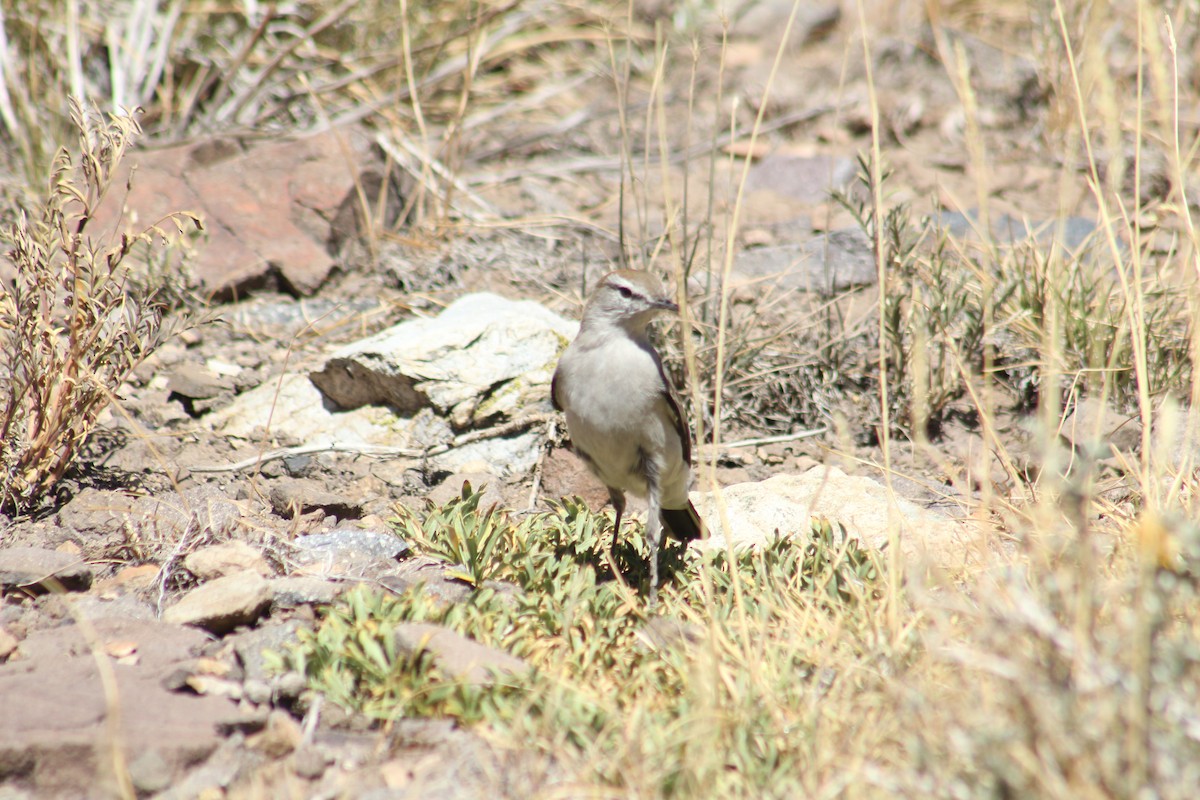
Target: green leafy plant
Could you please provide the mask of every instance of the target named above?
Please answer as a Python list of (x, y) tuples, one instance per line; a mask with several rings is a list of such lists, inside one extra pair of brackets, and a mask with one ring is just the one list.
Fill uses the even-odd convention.
[[(810, 640), (795, 637), (796, 621), (808, 613), (847, 630), (847, 642), (857, 637), (847, 615), (872, 612), (885, 574), (875, 553), (859, 546), (838, 524), (814, 519), (811, 537), (781, 538), (728, 562), (724, 553), (673, 555), (677, 570), (660, 595), (661, 617), (647, 618), (643, 601), (610, 569), (611, 517), (593, 514), (582, 501), (571, 497), (517, 523), (500, 513), (508, 547), (493, 550), (489, 573), (517, 585), (503, 592), (489, 583), (453, 605), (437, 601), (417, 587), (395, 596), (358, 588), (339, 599), (293, 649), (275, 657), (276, 668), (300, 670), (331, 701), (383, 721), (400, 715), (443, 716), (488, 725), (498, 734), (578, 764), (599, 783), (619, 788), (644, 779), (665, 795), (691, 796), (709, 782), (723, 790), (787, 786), (804, 749), (805, 727), (778, 713), (778, 703), (797, 708), (819, 674)], [(434, 623), (527, 660), (534, 670), (501, 686), (468, 686), (439, 672), (433, 663), (395, 653), (391, 629), (402, 620)], [(730, 666), (747, 655), (761, 662), (755, 669), (734, 668), (714, 687), (699, 678), (706, 673), (709, 646), (688, 646), (704, 635), (695, 618), (709, 614), (720, 631), (714, 643)], [(611, 555), (620, 571), (644, 569), (644, 538), (631, 522)], [(453, 520), (477, 507), (479, 494), (470, 493), (429, 511), (425, 519)], [(680, 632), (675, 644), (648, 634), (650, 627)], [(642, 736), (631, 742), (627, 728), (635, 718)], [(650, 761), (654, 777), (634, 778)], [(728, 767), (711, 776), (704, 771), (718, 762)], [(694, 741), (702, 720), (705, 744)], [(607, 753), (598, 763), (588, 754)], [(697, 764), (697, 747), (706, 753)], [(742, 601), (747, 618), (736, 611)]]
[(398, 515), (395, 521), (401, 535), (415, 543), (430, 555), (441, 559), (455, 566), (450, 575), (477, 588), (496, 575), (500, 568), (499, 553), (510, 544), (510, 528), (506, 515), (495, 507), (479, 509), (482, 492), (474, 492), (469, 482), (464, 481), (460, 497), (440, 507), (431, 506), (421, 521), (412, 512), (402, 506), (398, 507)]
[(201, 224), (195, 216), (181, 211), (138, 233), (109, 241), (110, 232), (94, 231), (91, 222), (112, 183), (114, 171), (139, 128), (130, 115), (101, 116), (76, 102), (71, 113), (79, 139), (76, 153), (60, 148), (49, 177), (49, 191), (36, 209), (18, 211), (17, 218), (0, 232), (17, 274), (0, 294), (0, 472), (0, 510), (21, 512), (36, 506), (75, 462), (85, 438), (130, 371), (177, 331), (183, 316), (171, 323), (166, 316), (173, 296), (165, 283), (149, 283), (134, 254)]

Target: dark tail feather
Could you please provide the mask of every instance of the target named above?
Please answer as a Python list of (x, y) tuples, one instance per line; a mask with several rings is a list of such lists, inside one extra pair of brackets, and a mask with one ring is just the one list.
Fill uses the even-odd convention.
[(678, 541), (687, 542), (701, 538), (703, 534), (703, 525), (693, 505), (689, 500), (687, 508), (677, 509), (661, 509), (661, 519), (669, 534)]

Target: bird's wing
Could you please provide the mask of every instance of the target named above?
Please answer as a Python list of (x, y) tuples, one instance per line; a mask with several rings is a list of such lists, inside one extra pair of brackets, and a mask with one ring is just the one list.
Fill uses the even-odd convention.
[(559, 400), (558, 393), (560, 373), (557, 368), (552, 378), (551, 393), (551, 400), (553, 408), (558, 411), (563, 411), (563, 407)]
[(662, 395), (666, 401), (673, 425), (681, 443), (683, 461), (690, 467), (691, 463), (691, 443), (690, 430), (682, 413), (671, 383), (666, 374), (660, 359), (656, 359), (663, 388)]

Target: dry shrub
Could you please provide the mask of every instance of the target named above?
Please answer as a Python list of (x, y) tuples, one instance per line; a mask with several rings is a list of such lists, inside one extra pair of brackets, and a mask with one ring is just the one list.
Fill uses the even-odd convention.
[(165, 321), (171, 294), (165, 281), (151, 278), (131, 255), (171, 241), (163, 225), (172, 225), (171, 237), (183, 234), (186, 224), (200, 228), (199, 219), (190, 213), (176, 213), (135, 235), (93, 237), (89, 226), (110, 185), (116, 168), (133, 137), (140, 132), (136, 121), (127, 115), (111, 115), (106, 118), (74, 101), (71, 114), (78, 134), (78, 154), (60, 148), (51, 168), (48, 193), (35, 208), (21, 209), (1, 233), (16, 275), (0, 297), (0, 510), (22, 513), (34, 507), (58, 482), (77, 459), (81, 445), (127, 375), (178, 329)]

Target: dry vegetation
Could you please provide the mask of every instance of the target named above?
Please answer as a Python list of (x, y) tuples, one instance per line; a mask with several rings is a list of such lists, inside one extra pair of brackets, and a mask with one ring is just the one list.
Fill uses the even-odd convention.
[[(363, 119), (412, 184), (404, 241), (459, 237), (485, 230), (575, 230), (619, 258), (710, 287), (677, 351), (705, 442), (737, 424), (766, 434), (828, 424), (831, 458), (870, 456), (885, 479), (908, 470), (952, 484), (972, 516), (995, 532), (987, 546), (940, 571), (872, 554), (850, 564), (837, 541), (818, 554), (783, 544), (758, 557), (696, 559), (680, 566), (662, 615), (688, 623), (694, 644), (656, 649), (637, 639), (645, 611), (626, 586), (600, 580), (599, 521), (569, 506), (521, 523), (453, 506), (432, 525), (406, 520), (428, 551), (462, 565), (473, 586), (495, 576), (522, 585), (527, 597), (515, 606), (483, 588), (463, 608), (355, 595), (330, 611), (309, 650), (290, 654), (331, 697), (385, 721), (402, 714), (451, 714), (488, 729), (497, 748), (545, 756), (545, 796), (1192, 797), (1200, 783), (1200, 537), (1195, 499), (1200, 390), (1200, 244), (1195, 227), (1198, 68), (1194, 3), (933, 2), (904, 11), (868, 0), (846, 6), (841, 72), (858, 94), (823, 85), (812, 94), (860, 120), (861, 179), (843, 203), (875, 243), (883, 291), (838, 298), (813, 310), (738, 303), (725, 279), (735, 260), (746, 162), (719, 149), (744, 152), (773, 135), (818, 136), (829, 129), (772, 102), (773, 80), (744, 92), (730, 86), (724, 27), (710, 4), (682, 0), (661, 16), (606, 2), (309, 3), (242, 9), (128, 2), (127, 28), (103, 30), (67, 16), (54, 26), (3, 3), (7, 69), (0, 84), (0, 113), (13, 173), (40, 185), (70, 127), (70, 93), (144, 106), (149, 137), (166, 139), (205, 130), (287, 131)], [(64, 199), (51, 193), (43, 234), (18, 223), (16, 260), (40, 234), (57, 261), (5, 288), (6, 419), (5, 478), (0, 503), (21, 507), (54, 482), (129, 364), (162, 335), (157, 311), (112, 329), (123, 287), (77, 328), (54, 323), (18, 336), (100, 259), (57, 222)], [(529, 658), (536, 677), (491, 693), (458, 685), (364, 643), (391, 619), (438, 619)], [(960, 108), (958, 182), (932, 201), (904, 188), (920, 171), (896, 96), (907, 75), (904, 58), (934, 65)], [(1037, 219), (1094, 215), (1100, 223), (1088, 246), (1073, 251), (1036, 234), (1005, 244), (986, 234), (996, 188), (1011, 167), (1039, 174)], [(586, 184), (594, 174), (613, 178), (620, 191), (581, 189), (579, 211), (498, 218), (488, 201), (522, 169)], [(1137, 415), (1143, 437), (1129, 452), (1061, 445), (1057, 435), (1069, 407), (1085, 394)], [(1031, 79), (998, 122), (985, 71), (964, 43), (971, 37), (1004, 44), (1030, 60)], [(942, 201), (978, 209), (981, 236), (951, 238), (936, 221)], [(608, 111), (584, 111), (568, 102), (595, 71), (608, 72)], [(46, 423), (23, 422), (49, 410), (66, 418), (53, 440), (22, 461), (16, 456)], [(968, 460), (941, 446), (956, 425), (983, 443)], [(16, 404), (50, 374), (53, 403)], [(77, 394), (104, 362), (105, 388)], [(87, 337), (121, 347), (116, 366)], [(397, 232), (377, 226), (378, 248), (396, 244)], [(13, 304), (32, 291), (42, 305)], [(577, 284), (541, 276), (569, 293)], [(1015, 414), (1032, 434), (1015, 436)], [(829, 594), (834, 575), (850, 589)]]

